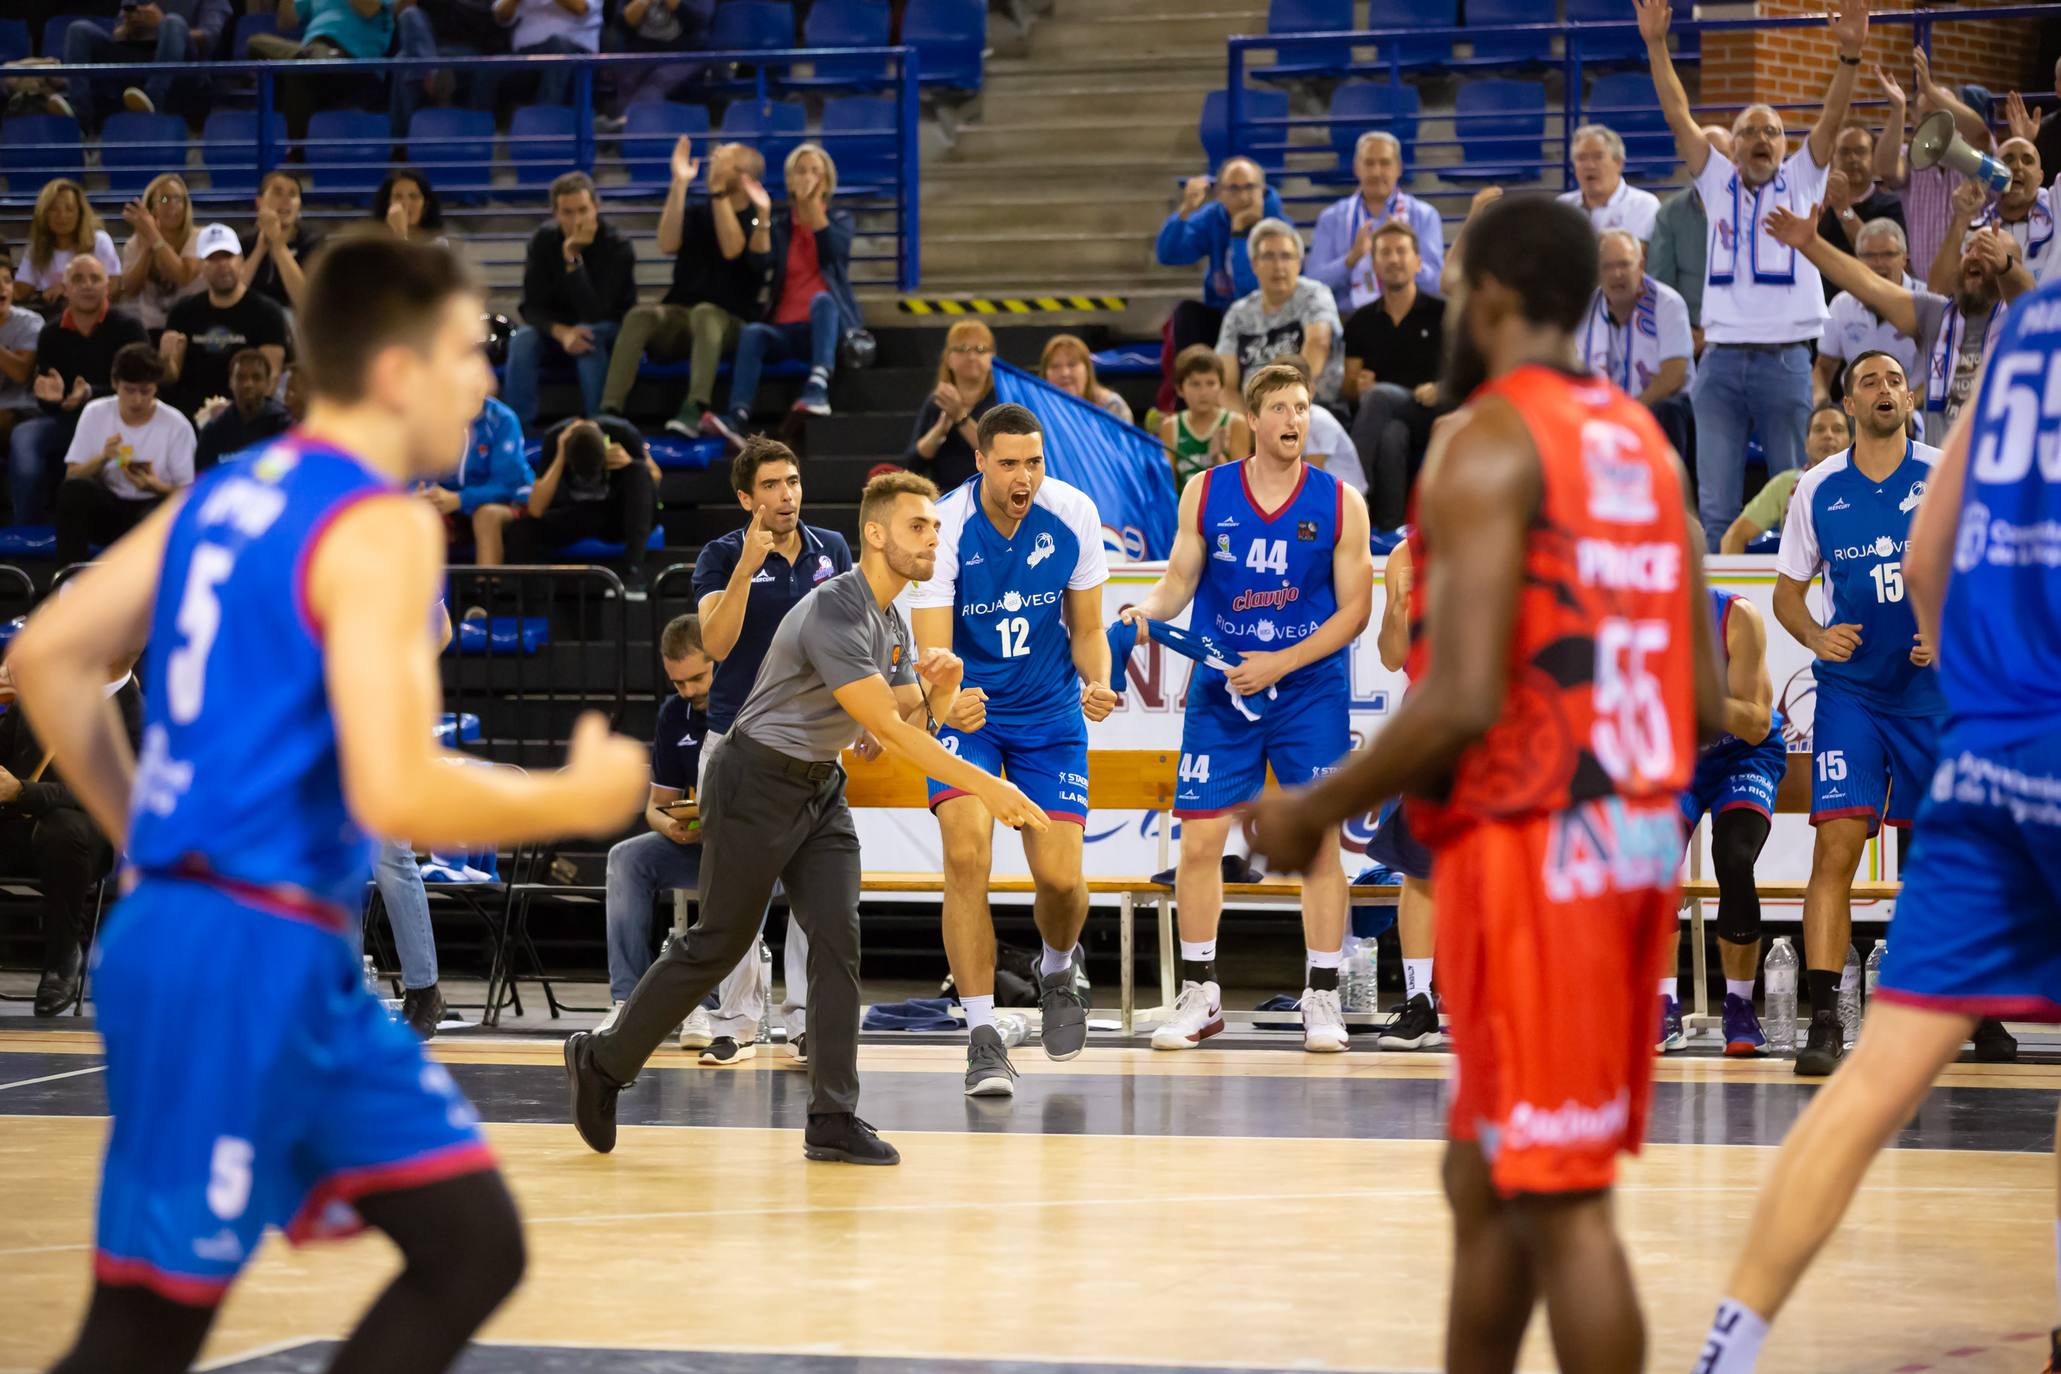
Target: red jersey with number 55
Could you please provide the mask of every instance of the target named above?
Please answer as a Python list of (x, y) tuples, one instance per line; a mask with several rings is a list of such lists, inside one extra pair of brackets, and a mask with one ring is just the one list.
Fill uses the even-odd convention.
[[(1588, 799), (1673, 797), (1687, 784), (1696, 756), (1686, 505), (1678, 466), (1651, 413), (1606, 381), (1530, 364), (1482, 386), (1470, 403), (1497, 396), (1512, 404), (1531, 432), (1541, 470), (1543, 499), (1526, 539), (1523, 586), (1507, 667), (1509, 686), (1500, 719), (1456, 764), (1444, 792), (1412, 812), (1429, 844), (1476, 823), (1558, 811)], [(1441, 548), (1426, 537), (1412, 591), (1412, 618), (1422, 618), (1429, 567), (1442, 558), (1465, 558), (1465, 548)], [(1429, 665), (1430, 635), (1419, 634), (1413, 642), (1406, 672), (1420, 684)]]

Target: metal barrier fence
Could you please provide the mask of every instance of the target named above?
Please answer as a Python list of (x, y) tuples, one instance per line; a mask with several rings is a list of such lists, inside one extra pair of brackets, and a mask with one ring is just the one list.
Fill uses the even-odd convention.
[[(1502, 26), (1434, 26), (1317, 33), (1236, 35), (1228, 40), (1224, 147), (1258, 157), (1277, 176), (1288, 154), (1338, 151), (1349, 168), (1352, 138), (1339, 138), (1339, 131), (1389, 130), (1415, 155), (1428, 150), (1460, 150), (1463, 162), (1420, 169), (1469, 184), (1431, 189), (1410, 186), (1411, 195), (1436, 203), (1448, 222), (1460, 221), (1477, 186), (1491, 183), (1529, 185), (1555, 178), (1565, 190), (1576, 186), (1566, 144), (1570, 133), (1589, 121), (1659, 130), (1666, 152), (1646, 162), (1667, 168), (1665, 177), (1639, 176), (1639, 153), (1629, 154), (1627, 175), (1648, 185), (1679, 184), (1677, 162), (1657, 104), (1591, 103), (1584, 78), (1601, 67), (1644, 72), (1643, 44), (1635, 23), (1574, 22)], [(1464, 73), (1470, 77), (1521, 72), (1558, 76), (1561, 93), (1534, 111), (1497, 109), (1355, 116), (1262, 114), (1255, 112), (1245, 80), (1387, 78), (1388, 86), (1402, 90), (1412, 79)], [(2033, 3), (1954, 11), (1875, 12), (1871, 25), (1910, 27), (1914, 43), (1929, 50), (1934, 25), (2034, 18), (2061, 25), (2061, 3)], [(1739, 31), (1824, 28), (1822, 15), (1676, 22), (1671, 31), (1684, 50), (1696, 48), (1710, 35)], [(1282, 196), (1291, 218), (1307, 226), (1317, 209), (1344, 194), (1351, 176), (1323, 177), (1341, 183), (1334, 191)], [(1421, 60), (1426, 45), (1449, 50), (1454, 43), (1473, 44), (1477, 52), (1526, 48), (1544, 56)], [(1417, 138), (1418, 124), (1452, 123), (1453, 138)], [(1695, 105), (1698, 116), (1741, 110), (1746, 102)], [(1501, 163), (1506, 175), (1470, 173), (1466, 161)], [(1327, 144), (1296, 144), (1296, 130), (1322, 130)], [(1515, 113), (1528, 121), (1520, 132), (1491, 132)], [(1271, 73), (1252, 59), (1255, 53), (1271, 53), (1283, 70)], [(1774, 104), (1779, 111), (1817, 111), (1819, 102)], [(2054, 102), (2051, 92), (2026, 92), (2028, 104)], [(1857, 87), (1855, 108), (1881, 106)], [(1378, 56), (1362, 59), (1361, 49), (1373, 49)], [(1678, 64), (1696, 60), (1677, 52)]]
[[(186, 176), (195, 206), (248, 206), (262, 175), (286, 163), (307, 177), (309, 202), (342, 199), (359, 207), (388, 171), (413, 165), (429, 175), (439, 195), (461, 212), (513, 199), (537, 207), (552, 176), (574, 168), (595, 176), (604, 200), (662, 199), (675, 137), (751, 143), (767, 158), (769, 187), (778, 197), (781, 160), (805, 139), (821, 143), (840, 164), (838, 204), (862, 217), (859, 240), (889, 240), (888, 252), (854, 245), (854, 280), (915, 290), (920, 280), (919, 57), (912, 46), (883, 47), (560, 55), (38, 66), (20, 74), (107, 83), (182, 76), (208, 83), (251, 115), (231, 136), (80, 142), (53, 116), (17, 116), (25, 135), (0, 138), (0, 173), (8, 182), (1, 204), (24, 209), (49, 178), (86, 174), (88, 150), (102, 151), (100, 167), (129, 189), (110, 192), (126, 200), (159, 171)], [(279, 81), (312, 80), (375, 86), (385, 102), (384, 74), (404, 83), (434, 76), (534, 78), (555, 68), (572, 72), (570, 106), (526, 108), (569, 112), (539, 119), (536, 128), (495, 129), (492, 112), (422, 105), (408, 128), (392, 128), (384, 102), (376, 114), (326, 101), (318, 115), (346, 115), (297, 140), (285, 133)], [(705, 117), (709, 103), (747, 106), (746, 119), (642, 120), (618, 132), (596, 133), (595, 81), (648, 68), (689, 66), (709, 70), (751, 68), (751, 76), (700, 82), (685, 110)], [(847, 106), (832, 127), (808, 128), (804, 96), (868, 96), (875, 107)]]

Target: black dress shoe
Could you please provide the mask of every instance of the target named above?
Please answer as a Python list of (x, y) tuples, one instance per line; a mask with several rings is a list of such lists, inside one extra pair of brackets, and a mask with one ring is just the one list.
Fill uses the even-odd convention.
[(881, 1139), (872, 1127), (852, 1113), (810, 1114), (805, 1132), (805, 1157), (812, 1160), (881, 1166), (898, 1164), (901, 1156), (895, 1148)]
[(405, 990), (399, 1015), (423, 1041), (434, 1038), (448, 1008), (436, 983), (423, 988)]
[(564, 1050), (573, 1123), (585, 1143), (597, 1153), (610, 1153), (615, 1145), (617, 1130), (616, 1113), (617, 1097), (625, 1084), (615, 1083), (593, 1060), (592, 1033), (579, 1031), (566, 1040)]
[(68, 974), (59, 969), (43, 972), (36, 989), (33, 1006), (33, 1015), (40, 1018), (53, 1018), (69, 1010), (80, 995), (81, 981), (76, 971)]

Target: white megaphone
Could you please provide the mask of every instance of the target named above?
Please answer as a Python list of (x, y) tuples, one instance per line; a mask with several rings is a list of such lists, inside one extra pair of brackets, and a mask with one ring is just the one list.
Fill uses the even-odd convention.
[(1942, 164), (2000, 195), (2010, 187), (2013, 175), (2000, 161), (1976, 149), (1958, 135), (1951, 111), (1939, 110), (1926, 117), (1917, 127), (1910, 146), (1909, 164), (1920, 170)]

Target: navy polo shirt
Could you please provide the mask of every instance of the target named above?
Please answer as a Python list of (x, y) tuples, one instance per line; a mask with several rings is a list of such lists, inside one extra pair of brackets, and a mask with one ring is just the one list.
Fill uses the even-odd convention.
[[(738, 637), (728, 657), (717, 664), (707, 710), (708, 729), (726, 734), (751, 690), (777, 626), (794, 606), (819, 584), (854, 566), (845, 538), (837, 532), (801, 524), (798, 528), (803, 543), (797, 560), (791, 564), (776, 548), (753, 577)], [(705, 597), (725, 590), (742, 554), (743, 527), (704, 546), (695, 564), (692, 593), (698, 606)]]
[(672, 691), (660, 705), (652, 748), (652, 780), (654, 785), (687, 794), (695, 789), (699, 755), (708, 726), (708, 713)]

